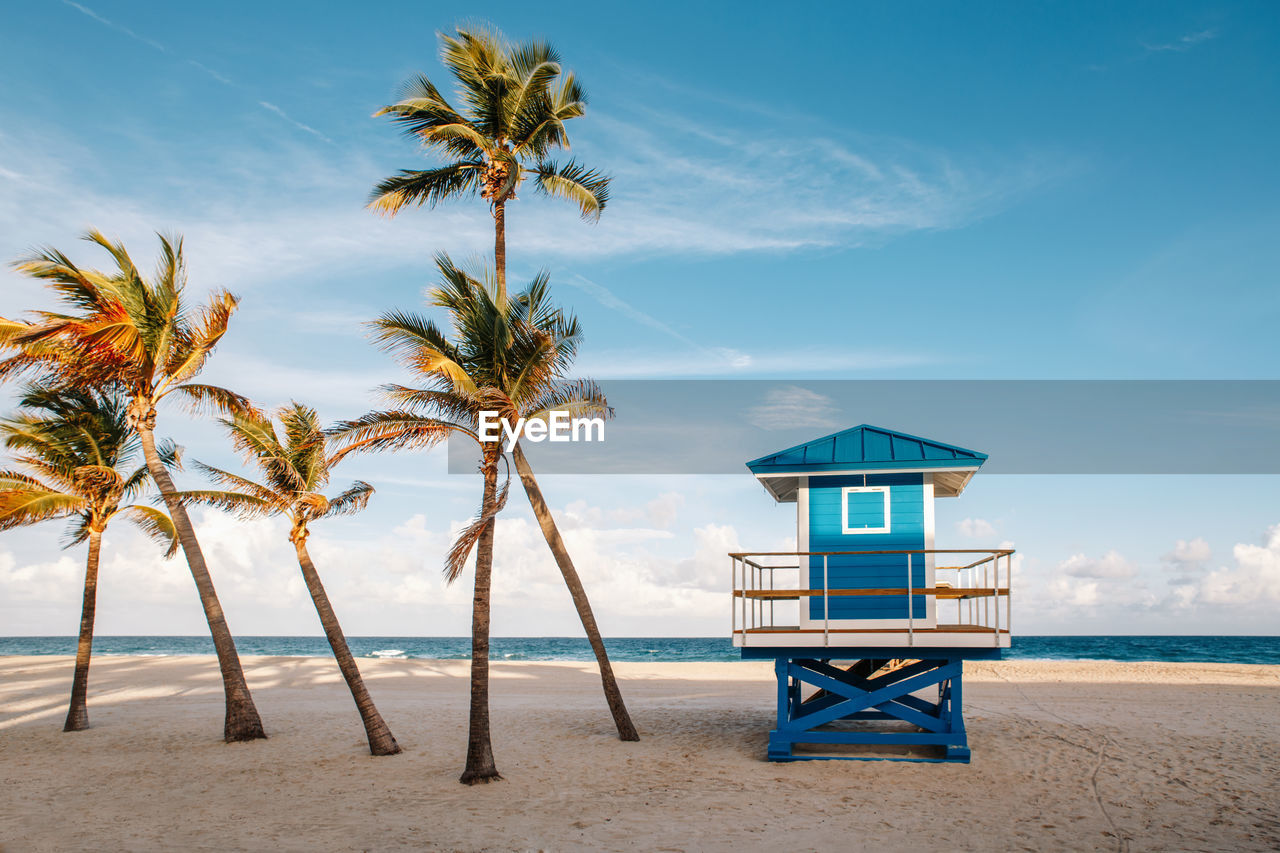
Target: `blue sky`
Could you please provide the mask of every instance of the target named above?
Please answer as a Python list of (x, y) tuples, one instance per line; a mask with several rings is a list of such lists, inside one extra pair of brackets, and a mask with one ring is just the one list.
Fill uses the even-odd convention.
[[(487, 18), (512, 36), (549, 36), (591, 92), (589, 115), (571, 125), (574, 156), (615, 176), (613, 199), (599, 225), (583, 225), (569, 208), (525, 195), (508, 213), (512, 278), (526, 279), (542, 266), (588, 330), (581, 371), (609, 378), (1275, 378), (1280, 262), (1280, 9), (1269, 3), (839, 5), (798, 15), (773, 4), (488, 5)], [(478, 200), (381, 220), (362, 208), (370, 186), (388, 172), (429, 162), (373, 113), (415, 71), (443, 82), (434, 32), (471, 18), (464, 4), (218, 5), (46, 1), (6, 3), (0, 22), (0, 257), (12, 260), (40, 243), (67, 248), (91, 224), (125, 239), (139, 261), (154, 255), (154, 229), (185, 233), (195, 291), (225, 285), (243, 297), (242, 309), (208, 376), (274, 405), (296, 396), (335, 420), (370, 408), (370, 388), (398, 374), (367, 342), (358, 321), (420, 301), (435, 250), (466, 258), (490, 249), (490, 220)], [(1019, 550), (1019, 630), (1033, 632), (1275, 633), (1280, 590), (1280, 485), (1275, 477), (991, 477), (939, 508), (939, 542), (965, 547), (1012, 542)], [(544, 487), (565, 524), (608, 634), (723, 634), (727, 549), (785, 545), (794, 520), (744, 473), (736, 478), (548, 477)], [(433, 456), (357, 460), (347, 471), (380, 489), (367, 515), (317, 532), (313, 542), (351, 633), (465, 633), (467, 590), (444, 588), (436, 571), (450, 531), (473, 511), (475, 485)], [(317, 632), (280, 525), (239, 526), (210, 513), (200, 521), (233, 629), (246, 634)], [(128, 530), (111, 531), (99, 615), (106, 633), (204, 631), (183, 566), (160, 561)], [(75, 625), (81, 554), (55, 552), (55, 527), (0, 538), (0, 633), (72, 633)], [(500, 528), (496, 633), (576, 634), (574, 615), (520, 499)], [(163, 425), (199, 459), (230, 463), (217, 430), (169, 412)], [(42, 305), (39, 288), (4, 270), (0, 314)]]

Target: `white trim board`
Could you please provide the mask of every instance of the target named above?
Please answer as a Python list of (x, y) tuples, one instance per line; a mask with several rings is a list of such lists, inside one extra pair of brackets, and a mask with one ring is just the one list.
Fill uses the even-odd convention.
[(924, 473), (931, 474), (951, 472), (964, 472), (968, 471), (977, 472), (979, 467), (964, 467), (928, 468), (861, 469), (846, 469), (826, 471), (812, 471), (806, 474), (795, 472), (753, 473), (757, 479), (784, 477), (802, 477), (817, 476), (824, 477), (849, 475), (853, 474), (870, 476), (882, 474), (909, 473)]

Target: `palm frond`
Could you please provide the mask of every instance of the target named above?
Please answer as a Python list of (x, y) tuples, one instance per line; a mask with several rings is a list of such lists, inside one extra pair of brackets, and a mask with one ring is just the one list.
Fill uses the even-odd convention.
[(475, 517), (459, 534), (452, 545), (446, 559), (444, 575), (448, 583), (453, 583), (465, 570), (466, 563), (486, 527), (501, 511), (505, 506), (509, 491), (510, 482), (508, 478), (498, 489), (494, 503), (487, 511), (482, 507)]
[(356, 419), (340, 422), (328, 431), (332, 446), (337, 446), (329, 461), (331, 467), (353, 452), (365, 452), (407, 449), (428, 449), (437, 445), (454, 432), (475, 438), (475, 433), (464, 425), (401, 410), (371, 412)]
[(350, 487), (328, 501), (328, 505), (322, 517), (330, 517), (344, 515), (353, 515), (363, 510), (367, 505), (374, 492), (374, 488), (368, 483), (361, 481), (355, 481)]
[(385, 384), (378, 389), (380, 395), (389, 402), (413, 410), (430, 413), (431, 416), (453, 423), (470, 425), (475, 423), (483, 402), (478, 394), (470, 395), (462, 392), (412, 388), (395, 384)]
[(279, 512), (280, 508), (274, 500), (265, 500), (254, 495), (231, 491), (207, 490), (185, 490), (174, 494), (184, 506), (199, 505), (211, 506), (231, 513), (244, 520), (249, 520), (265, 517)]
[(524, 415), (528, 419), (546, 420), (552, 412), (566, 412), (570, 418), (599, 418), (610, 419), (614, 417), (615, 411), (609, 404), (602, 390), (594, 381), (587, 379), (559, 382), (534, 399), (530, 401), (530, 410)]
[[(129, 476), (125, 478), (122, 490), (122, 499), (131, 500), (138, 496), (151, 481), (149, 470), (145, 463), (134, 470)], [(182, 456), (183, 448), (167, 438), (157, 443), (157, 453), (162, 464), (171, 471), (182, 469)]]
[(203, 368), (219, 342), (227, 331), (232, 316), (238, 305), (238, 299), (225, 290), (213, 295), (208, 304), (201, 309), (199, 318), (190, 328), (182, 327), (181, 346), (170, 347), (165, 366), (168, 382), (182, 383), (197, 375)]
[(81, 496), (31, 487), (29, 488), (0, 490), (0, 530), (7, 530), (52, 519), (61, 518), (81, 512), (87, 508), (89, 502)]
[(185, 383), (172, 386), (166, 391), (166, 395), (174, 393), (186, 398), (184, 402), (186, 407), (194, 413), (201, 414), (212, 412), (233, 415), (255, 416), (261, 414), (248, 398), (240, 394), (218, 386), (194, 383)]
[(441, 374), (454, 386), (467, 390), (474, 387), (463, 363), (463, 357), (448, 338), (433, 322), (413, 313), (393, 310), (370, 322), (373, 338), (379, 347), (390, 353), (407, 366), (424, 375)]
[(176, 529), (169, 515), (155, 508), (141, 505), (133, 505), (123, 510), (134, 524), (151, 538), (165, 547), (164, 558), (170, 558), (175, 555), (180, 545)]
[(271, 503), (281, 508), (287, 505), (289, 496), (281, 494), (267, 487), (239, 475), (203, 463), (198, 460), (194, 462), (194, 467), (214, 482), (224, 486), (229, 490), (237, 490), (254, 497), (265, 503)]
[(425, 204), (431, 207), (447, 199), (479, 192), (484, 166), (483, 161), (468, 159), (433, 169), (421, 170), (402, 170), (378, 183), (370, 194), (368, 207), (380, 214), (391, 216), (408, 206)]
[(315, 409), (294, 402), (281, 409), (279, 416), (286, 435), (286, 453), (292, 469), (297, 472), (303, 486), (301, 491), (317, 491), (327, 484), (329, 475), (326, 454), (326, 436)]
[(97, 494), (113, 492), (118, 494), (122, 491), (125, 481), (123, 477), (113, 468), (101, 465), (84, 465), (76, 468), (73, 473), (74, 482), (78, 493), (83, 494)]
[(31, 488), (48, 491), (55, 491), (53, 489), (36, 478), (18, 471), (6, 470), (0, 470), (0, 490), (10, 490)]
[(72, 520), (61, 537), (61, 546), (64, 550), (72, 548), (86, 541), (92, 532), (92, 517), (90, 512), (81, 512), (72, 516)]
[(608, 201), (610, 178), (602, 173), (582, 166), (572, 160), (560, 167), (550, 161), (539, 162), (532, 171), (535, 177), (535, 187), (549, 196), (568, 200), (578, 205), (583, 218), (587, 220), (598, 220)]

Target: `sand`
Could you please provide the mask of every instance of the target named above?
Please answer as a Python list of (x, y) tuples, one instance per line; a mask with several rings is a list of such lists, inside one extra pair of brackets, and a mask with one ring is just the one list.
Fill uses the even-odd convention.
[(591, 665), (571, 663), (497, 663), (493, 671), (494, 749), (504, 781), (471, 789), (457, 783), (466, 744), (466, 662), (361, 660), (375, 698), (406, 752), (386, 759), (368, 756), (357, 715), (332, 660), (270, 657), (245, 658), (246, 672), (271, 738), (248, 744), (221, 743), (221, 686), (212, 657), (99, 657), (92, 666), (89, 731), (60, 732), (73, 663), (66, 657), (0, 657), (0, 850), (32, 850), (803, 850), (900, 849), (1264, 850), (1280, 848), (1280, 666), (1013, 661), (967, 665), (971, 765), (844, 761), (769, 763), (763, 759), (773, 711), (772, 668), (756, 663), (616, 665), (643, 741), (617, 742)]

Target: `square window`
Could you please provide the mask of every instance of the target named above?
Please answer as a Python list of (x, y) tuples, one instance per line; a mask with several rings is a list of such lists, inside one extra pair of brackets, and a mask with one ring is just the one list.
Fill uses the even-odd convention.
[(873, 534), (890, 532), (890, 494), (889, 487), (844, 487), (842, 494), (842, 525), (844, 534)]

